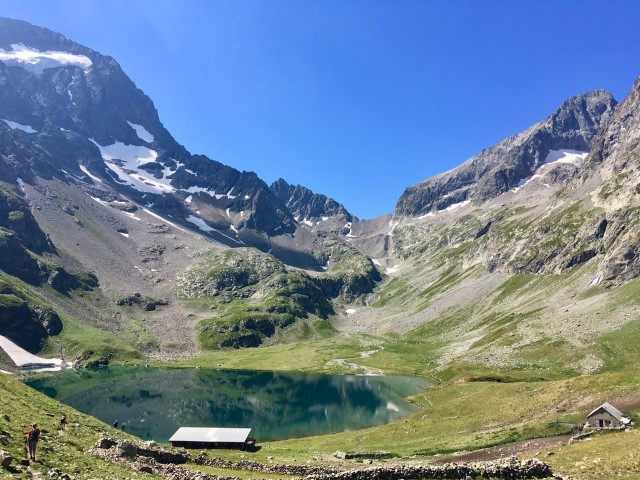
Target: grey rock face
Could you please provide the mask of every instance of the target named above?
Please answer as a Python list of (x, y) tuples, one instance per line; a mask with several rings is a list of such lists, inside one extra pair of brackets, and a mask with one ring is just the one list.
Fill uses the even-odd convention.
[[(68, 182), (70, 176), (81, 180), (90, 188), (92, 182), (79, 167), (85, 168), (111, 188), (142, 204), (151, 205), (184, 220), (194, 212), (183, 202), (190, 194), (199, 207), (205, 205), (204, 211), (243, 213), (236, 220), (236, 226), (250, 228), (269, 234), (292, 233), (295, 229), (295, 221), (285, 205), (276, 198), (267, 185), (252, 172), (242, 172), (200, 155), (192, 155), (170, 135), (161, 122), (154, 104), (126, 75), (115, 60), (69, 40), (54, 32), (19, 21), (0, 17), (0, 48), (9, 53), (15, 48), (27, 48), (41, 52), (62, 51), (82, 59), (81, 63), (58, 64), (44, 59), (35, 67), (11, 59), (0, 61), (0, 118), (29, 128), (25, 131), (0, 120), (0, 179), (13, 184), (18, 176), (29, 182), (33, 177), (58, 178)], [(155, 152), (155, 159), (136, 167), (151, 177), (163, 181), (174, 192), (154, 192), (145, 187), (124, 180), (107, 168), (98, 145), (105, 147), (117, 144), (147, 149)], [(226, 230), (233, 221), (213, 214), (203, 214), (205, 220), (216, 228)], [(112, 158), (117, 163), (122, 159)]]
[(407, 216), (417, 216), (467, 200), (482, 202), (507, 191), (532, 174), (542, 165), (551, 150), (569, 149), (586, 152), (590, 150), (590, 145), (600, 126), (610, 118), (617, 103), (608, 92), (598, 90), (570, 98), (547, 119), (534, 125), (528, 129), (504, 140), (474, 156), (458, 167), (450, 171), (433, 177), (406, 189), (396, 205), (395, 214)]
[(284, 179), (280, 178), (271, 185), (270, 189), (282, 203), (286, 205), (293, 215), (300, 220), (304, 219), (315, 220), (325, 217), (332, 217), (339, 216), (344, 217), (345, 221), (350, 222), (355, 218), (348, 212), (344, 206), (333, 199), (321, 194), (317, 194), (303, 186), (299, 185), (290, 185)]

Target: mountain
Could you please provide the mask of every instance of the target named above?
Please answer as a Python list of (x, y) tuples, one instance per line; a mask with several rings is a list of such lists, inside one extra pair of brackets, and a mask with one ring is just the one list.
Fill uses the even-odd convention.
[[(608, 400), (637, 415), (640, 327), (640, 78), (620, 105), (604, 90), (571, 97), (547, 119), (475, 155), (455, 169), (407, 188), (393, 213), (362, 222), (336, 201), (281, 179), (269, 186), (252, 172), (242, 172), (201, 155), (192, 155), (163, 127), (152, 101), (123, 73), (116, 61), (48, 30), (19, 21), (0, 19), (0, 333), (32, 352), (63, 357), (82, 366), (154, 362), (213, 368), (294, 370), (333, 373), (378, 373), (428, 377), (438, 384), (411, 399), (420, 410), (400, 423), (372, 428), (364, 437), (358, 432), (288, 441), (284, 461), (292, 466), (302, 459), (313, 462), (339, 450), (384, 451), (413, 458), (497, 446), (481, 453), (503, 455), (504, 443), (527, 440), (507, 447), (541, 450), (536, 437), (569, 433), (586, 413)], [(631, 432), (593, 437), (589, 447), (567, 444), (548, 457), (563, 474), (584, 473), (582, 466), (609, 467), (629, 478), (637, 477), (638, 467), (627, 455), (638, 443)], [(0, 442), (14, 455), (21, 454), (24, 417), (44, 418), (47, 431), (54, 431), (56, 402), (41, 397), (7, 376), (0, 376), (10, 407), (1, 417)], [(46, 436), (45, 467), (64, 466), (79, 475), (128, 478), (127, 466), (112, 466), (100, 473), (88, 452), (105, 426), (82, 430), (85, 420), (68, 424), (83, 440), (76, 445), (65, 434)], [(273, 447), (251, 454), (271, 465)], [(17, 370), (0, 351), (0, 369)], [(575, 462), (597, 451), (599, 462)], [(393, 404), (371, 408), (396, 410)]]
[(579, 152), (588, 152), (593, 138), (603, 123), (611, 116), (617, 103), (608, 92), (599, 90), (573, 97), (566, 101), (549, 117), (524, 131), (506, 139), (472, 157), (461, 165), (448, 172), (438, 175), (406, 189), (398, 201), (395, 210), (396, 215), (417, 216), (444, 209), (465, 201), (482, 202), (504, 193), (532, 175), (540, 166), (549, 161), (549, 156), (553, 151), (571, 150)]
[[(502, 283), (525, 274), (551, 278), (577, 271), (589, 271), (589, 286), (614, 287), (636, 279), (635, 178), (637, 85), (619, 107), (609, 93), (600, 90), (573, 97), (543, 121), (477, 154), (455, 169), (406, 189), (393, 215), (361, 222), (337, 201), (281, 179), (269, 186), (252, 172), (242, 172), (201, 155), (192, 155), (166, 131), (151, 100), (123, 73), (117, 62), (48, 30), (2, 18), (0, 40), (0, 179), (6, 206), (0, 209), (7, 255), (1, 257), (7, 309), (26, 308), (39, 334), (28, 341), (4, 321), (0, 329), (34, 350), (48, 346), (47, 319), (57, 315), (63, 328), (54, 327), (62, 344), (72, 344), (71, 328), (93, 328), (105, 335), (100, 348), (77, 347), (77, 356), (85, 362), (105, 363), (126, 355), (189, 356), (205, 349), (252, 347), (312, 338), (364, 328), (377, 334), (421, 326), (445, 305), (450, 313), (475, 308), (460, 327), (464, 337), (474, 333), (484, 307), (485, 297), (497, 296)], [(108, 345), (107, 338), (124, 331), (123, 344)]]
[[(10, 284), (14, 277), (35, 287), (37, 299), (18, 296), (32, 312), (43, 306), (110, 333), (127, 327), (126, 310), (140, 305), (151, 309), (158, 320), (146, 340), (135, 339), (145, 349), (179, 345), (186, 355), (198, 348), (193, 332), (198, 321), (210, 315), (208, 310), (187, 306), (175, 295), (174, 280), (229, 247), (238, 248), (245, 260), (245, 269), (258, 269), (263, 262), (242, 247), (255, 247), (276, 257), (283, 274), (291, 274), (294, 295), (304, 306), (277, 307), (290, 315), (282, 327), (317, 314), (323, 319), (332, 311), (329, 301), (349, 299), (371, 292), (379, 275), (371, 262), (338, 233), (354, 218), (340, 203), (300, 186), (290, 187), (283, 179), (270, 187), (253, 172), (242, 172), (202, 155), (194, 155), (177, 143), (161, 122), (152, 100), (127, 77), (116, 61), (49, 30), (20, 21), (0, 17), (0, 171), (4, 246), (0, 264)], [(31, 341), (6, 322), (0, 324), (0, 331), (36, 351), (46, 343), (47, 334)], [(243, 300), (256, 306), (264, 302), (250, 298), (283, 287), (276, 281), (257, 290), (246, 291)], [(258, 328), (251, 345), (260, 344), (276, 332)], [(93, 288), (93, 300), (73, 298), (73, 290)], [(233, 289), (250, 289), (249, 276), (236, 278)], [(339, 270), (349, 256), (361, 269), (348, 272)], [(174, 325), (175, 316), (196, 317), (185, 326)], [(286, 313), (265, 311), (261, 305), (253, 318)], [(47, 285), (68, 295), (64, 300), (50, 295)], [(313, 276), (291, 270), (297, 268), (311, 269)], [(307, 304), (302, 298), (311, 292), (317, 297)], [(225, 274), (233, 276), (235, 267), (230, 263)], [(7, 295), (21, 290), (13, 285)], [(311, 220), (323, 224), (312, 229)], [(250, 326), (258, 320), (249, 317)]]

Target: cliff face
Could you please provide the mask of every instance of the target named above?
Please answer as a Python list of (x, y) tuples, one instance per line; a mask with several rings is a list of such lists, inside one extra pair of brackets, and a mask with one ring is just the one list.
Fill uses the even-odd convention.
[(444, 209), (454, 204), (469, 200), (475, 203), (482, 202), (506, 192), (534, 173), (546, 160), (551, 151), (568, 150), (588, 152), (593, 138), (602, 124), (611, 116), (617, 103), (608, 92), (598, 90), (574, 97), (564, 102), (561, 107), (545, 120), (516, 135), (512, 136), (479, 153), (451, 171), (438, 175), (406, 189), (396, 205), (395, 214), (402, 216), (419, 216), (430, 212)]
[(298, 220), (316, 221), (330, 217), (341, 217), (345, 222), (352, 222), (355, 218), (344, 206), (333, 199), (321, 194), (317, 194), (305, 187), (300, 185), (291, 185), (281, 178), (272, 184), (270, 188), (279, 200), (287, 206), (287, 207)]

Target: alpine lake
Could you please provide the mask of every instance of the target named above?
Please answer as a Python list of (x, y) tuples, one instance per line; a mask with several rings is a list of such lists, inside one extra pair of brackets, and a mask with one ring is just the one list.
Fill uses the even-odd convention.
[(258, 441), (271, 441), (360, 429), (392, 422), (410, 414), (418, 408), (406, 399), (422, 391), (430, 385), (428, 380), (416, 377), (354, 376), (201, 369), (110, 367), (111, 368), (67, 370), (27, 381), (29, 386), (61, 402), (112, 425), (117, 419), (119, 427), (124, 424), (127, 432), (146, 440), (167, 441), (180, 426), (203, 427), (230, 427), (251, 428)]

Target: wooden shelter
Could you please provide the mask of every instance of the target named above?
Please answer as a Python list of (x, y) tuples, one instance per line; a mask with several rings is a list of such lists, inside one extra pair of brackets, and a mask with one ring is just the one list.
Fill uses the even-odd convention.
[(622, 412), (608, 402), (606, 402), (587, 415), (587, 422), (590, 426), (598, 428), (614, 428), (627, 426), (631, 423), (630, 419), (624, 416)]
[(191, 448), (209, 448), (244, 449), (255, 444), (255, 439), (249, 436), (251, 428), (227, 428), (205, 427), (180, 427), (169, 440), (173, 446)]

